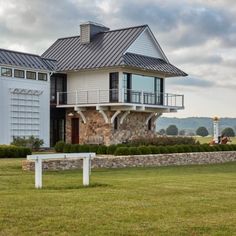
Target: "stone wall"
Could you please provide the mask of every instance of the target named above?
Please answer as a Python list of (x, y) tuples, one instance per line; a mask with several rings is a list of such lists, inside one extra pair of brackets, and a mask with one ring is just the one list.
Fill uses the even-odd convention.
[[(138, 112), (131, 112), (126, 118), (122, 124), (119, 122), (123, 112), (118, 116), (118, 129), (115, 131), (114, 124), (106, 123), (101, 113), (95, 110), (87, 110), (82, 112), (86, 118), (86, 123), (83, 123), (81, 117), (75, 112), (73, 118), (80, 118), (79, 127), (79, 143), (82, 144), (106, 144), (104, 145), (116, 144), (124, 142), (130, 139), (133, 139), (139, 136), (144, 136), (148, 138), (155, 136), (155, 124), (153, 120), (151, 122), (151, 130), (148, 130), (148, 125), (145, 124), (145, 122), (150, 113)], [(68, 109), (66, 117), (66, 142), (71, 144), (71, 118), (67, 114), (73, 111)], [(115, 112), (116, 111), (104, 111), (107, 116), (109, 121)]]
[[(227, 152), (213, 152), (191, 153), (165, 154), (145, 155), (123, 156), (98, 156), (92, 160), (92, 168), (114, 168), (137, 167), (147, 167), (179, 165), (205, 164), (221, 163), (236, 161), (236, 151), (229, 151)], [(43, 170), (58, 170), (81, 169), (82, 167), (82, 159), (66, 159), (68, 160), (62, 159), (64, 160), (48, 160), (43, 162)], [(30, 161), (22, 161), (22, 170), (34, 170), (34, 162)]]

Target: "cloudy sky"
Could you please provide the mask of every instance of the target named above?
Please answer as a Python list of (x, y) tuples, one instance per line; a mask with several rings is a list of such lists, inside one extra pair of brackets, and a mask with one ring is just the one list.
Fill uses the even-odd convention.
[(170, 62), (182, 69), (190, 75), (186, 78), (173, 78), (167, 80), (167, 92), (185, 94), (185, 110), (168, 116), (184, 117), (193, 116), (207, 116), (236, 117), (236, 0), (128, 0), (18, 0), (0, 0), (0, 48), (4, 48), (40, 54), (44, 52), (57, 38), (79, 34), (79, 24), (88, 20), (101, 23), (113, 29), (144, 24), (148, 24), (165, 52)]

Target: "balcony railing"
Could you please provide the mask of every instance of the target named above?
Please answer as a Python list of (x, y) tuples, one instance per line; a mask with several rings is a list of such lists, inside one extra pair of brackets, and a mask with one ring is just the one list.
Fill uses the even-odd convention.
[(108, 90), (86, 90), (67, 92), (57, 92), (57, 106), (63, 106), (67, 105), (68, 106), (83, 105), (102, 104), (117, 103), (121, 104), (127, 103), (138, 104), (159, 106), (184, 108), (184, 96), (175, 94), (165, 93), (151, 93), (143, 91), (138, 91), (126, 89), (127, 90), (121, 89), (122, 90), (114, 89)]

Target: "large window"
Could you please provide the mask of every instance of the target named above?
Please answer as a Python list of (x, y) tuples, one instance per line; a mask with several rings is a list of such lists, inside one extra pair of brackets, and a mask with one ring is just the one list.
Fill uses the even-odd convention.
[(17, 78), (24, 78), (25, 77), (25, 73), (24, 70), (20, 70), (16, 69), (14, 71), (14, 77)]
[(125, 102), (139, 103), (150, 104), (162, 104), (163, 102), (163, 79), (161, 78), (154, 77), (141, 75), (124, 73), (123, 82), (123, 87), (125, 91), (124, 98), (125, 96)]
[(12, 69), (8, 68), (3, 68), (2, 66), (1, 71), (1, 76), (12, 77)]

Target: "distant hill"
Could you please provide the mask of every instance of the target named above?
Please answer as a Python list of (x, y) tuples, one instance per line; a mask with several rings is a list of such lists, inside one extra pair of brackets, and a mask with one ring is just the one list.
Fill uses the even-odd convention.
[[(209, 134), (212, 134), (213, 130), (213, 125), (212, 118), (206, 117), (199, 117), (179, 118), (159, 117), (157, 121), (156, 128), (157, 131), (161, 129), (166, 129), (169, 125), (173, 125), (172, 124), (177, 126), (179, 130), (184, 130), (188, 133), (195, 132), (198, 127), (203, 126), (207, 128), (209, 132)], [(221, 132), (224, 128), (229, 127), (233, 128), (236, 133), (236, 118), (221, 118), (220, 120), (219, 127), (220, 125), (220, 130)]]

